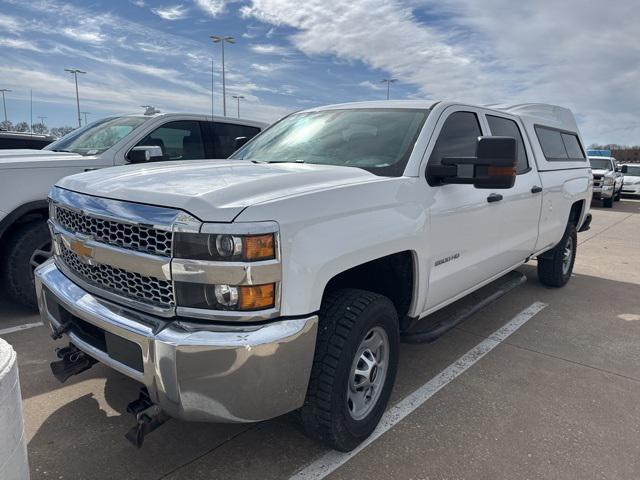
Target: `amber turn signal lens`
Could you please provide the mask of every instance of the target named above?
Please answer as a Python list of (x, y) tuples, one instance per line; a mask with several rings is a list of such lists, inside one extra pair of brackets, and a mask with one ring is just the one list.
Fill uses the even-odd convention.
[(275, 306), (275, 283), (269, 284), (245, 286), (239, 286), (240, 292), (238, 308), (240, 310), (257, 310), (270, 308)]
[(275, 258), (275, 242), (273, 233), (262, 235), (248, 236), (244, 238), (244, 256), (245, 260), (266, 260)]
[(516, 174), (516, 172), (515, 167), (489, 167), (488, 170), (488, 175), (489, 177), (500, 176), (506, 176), (508, 177), (517, 175)]

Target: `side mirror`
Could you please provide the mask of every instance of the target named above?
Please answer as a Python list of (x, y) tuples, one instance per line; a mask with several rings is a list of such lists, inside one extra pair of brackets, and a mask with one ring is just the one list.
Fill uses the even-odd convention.
[(620, 172), (624, 174), (628, 173), (628, 166), (626, 165), (622, 165), (620, 168)]
[(435, 165), (428, 168), (427, 173), (429, 178), (441, 184), (473, 184), (476, 188), (491, 189), (505, 189), (512, 188), (515, 183), (516, 175), (516, 168), (517, 146), (515, 138), (507, 137), (493, 136), (489, 137), (479, 137), (477, 144), (475, 157), (443, 157), (440, 165)]
[(234, 151), (238, 150), (240, 148), (246, 144), (249, 140), (249, 138), (244, 136), (240, 136), (242, 137), (236, 137), (234, 141)]
[(128, 160), (132, 163), (142, 163), (155, 161), (159, 161), (163, 159), (163, 152), (161, 146), (136, 146), (129, 152), (127, 156)]

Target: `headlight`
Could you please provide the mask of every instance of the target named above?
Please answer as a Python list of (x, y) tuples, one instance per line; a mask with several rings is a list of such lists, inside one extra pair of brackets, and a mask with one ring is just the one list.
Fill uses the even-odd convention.
[[(281, 278), (281, 268), (277, 253), (278, 243), (277, 225), (273, 221), (272, 224), (255, 226), (238, 225), (236, 232), (231, 227), (205, 223), (200, 233), (195, 233), (176, 231), (173, 237), (173, 254), (172, 269), (176, 304), (178, 308), (189, 308), (184, 314), (213, 315), (222, 315), (214, 312), (247, 312), (268, 310), (270, 315), (277, 314), (279, 289)], [(195, 313), (193, 309), (201, 310)]]
[(255, 235), (206, 234), (199, 234), (176, 232), (174, 236), (174, 257), (197, 260), (224, 261), (242, 261), (249, 262), (265, 260), (270, 260), (276, 258), (276, 245), (274, 233)]
[(603, 185), (608, 186), (610, 186), (614, 184), (614, 182), (615, 182), (613, 177), (605, 177), (603, 180)]
[(268, 309), (275, 307), (276, 293), (276, 287), (274, 283), (259, 285), (247, 285), (235, 286), (223, 284), (215, 285), (184, 282), (175, 282), (177, 304), (183, 307), (230, 311), (251, 311)]

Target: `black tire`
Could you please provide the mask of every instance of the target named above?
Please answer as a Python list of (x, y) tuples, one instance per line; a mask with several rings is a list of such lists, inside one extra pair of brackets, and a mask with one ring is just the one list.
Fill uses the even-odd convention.
[(603, 198), (602, 201), (604, 207), (607, 208), (611, 208), (613, 207), (613, 203), (614, 201), (613, 196), (610, 198)]
[(33, 272), (36, 266), (32, 261), (37, 261), (38, 265), (48, 259), (47, 255), (38, 253), (46, 251), (50, 256), (51, 246), (51, 238), (47, 224), (41, 220), (22, 225), (10, 234), (4, 244), (4, 259), (0, 274), (2, 283), (9, 298), (22, 305), (32, 309), (37, 307)]
[[(343, 289), (328, 294), (323, 301), (320, 312), (320, 320), (313, 366), (305, 402), (300, 411), (300, 417), (306, 434), (332, 448), (344, 452), (351, 451), (373, 432), (385, 410), (395, 379), (398, 361), (399, 337), (398, 316), (393, 304), (387, 297), (360, 289)], [(379, 334), (383, 330), (388, 340), (385, 376), (380, 381), (376, 396), (366, 408), (371, 408), (362, 418), (355, 419), (352, 412), (353, 404), (349, 398), (355, 390), (350, 389), (353, 368), (360, 363), (355, 360), (365, 354), (362, 348), (366, 336), (375, 331)], [(376, 374), (372, 368), (368, 382)]]
[(622, 186), (621, 186), (617, 193), (614, 196), (614, 201), (620, 201), (621, 199), (622, 190)]
[[(564, 286), (570, 278), (573, 270), (577, 248), (577, 234), (575, 225), (569, 223), (563, 237), (559, 243), (551, 250), (539, 257), (537, 268), (539, 281), (544, 285), (557, 288)], [(569, 245), (571, 245), (568, 259), (566, 255)], [(567, 258), (568, 264), (564, 263)]]

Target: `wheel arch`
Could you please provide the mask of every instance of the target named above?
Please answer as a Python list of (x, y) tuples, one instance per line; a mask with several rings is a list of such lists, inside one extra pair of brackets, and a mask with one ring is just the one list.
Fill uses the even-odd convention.
[(377, 258), (351, 267), (336, 274), (328, 280), (323, 291), (322, 298), (332, 291), (344, 288), (353, 288), (366, 290), (383, 295), (389, 298), (397, 310), (401, 329), (410, 323), (409, 315), (417, 298), (417, 283), (418, 268), (416, 251), (405, 250)]
[(15, 209), (0, 221), (0, 243), (14, 229), (20, 225), (31, 221), (40, 219), (45, 220), (48, 218), (48, 204), (47, 200), (38, 200), (23, 204)]

